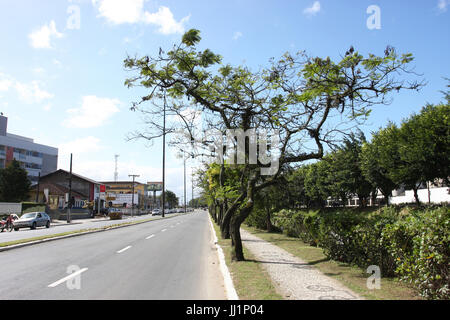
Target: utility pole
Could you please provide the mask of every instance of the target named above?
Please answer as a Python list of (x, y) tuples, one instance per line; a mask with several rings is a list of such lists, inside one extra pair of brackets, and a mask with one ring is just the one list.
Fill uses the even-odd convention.
[(39, 191), (40, 187), (40, 173), (39, 171), (38, 176), (37, 188), (36, 199), (36, 203), (39, 203), (39, 195), (40, 189)]
[(192, 189), (192, 193), (191, 197), (192, 197), (191, 207), (194, 208), (194, 174), (192, 166), (191, 168), (191, 181)]
[(140, 176), (138, 175), (128, 175), (128, 176), (133, 178), (132, 191), (132, 204), (131, 215), (133, 218), (134, 206), (134, 194), (135, 178)]
[(67, 223), (70, 223), (71, 221), (71, 216), (72, 198), (72, 194), (71, 196), (72, 188), (72, 154), (71, 152), (70, 159), (70, 164), (69, 183), (69, 197), (68, 202), (67, 219)]
[(118, 180), (118, 159), (119, 155), (117, 154), (113, 157), (115, 157), (115, 165), (114, 180), (116, 183)]
[(166, 98), (164, 95), (164, 101), (163, 120), (163, 163), (162, 182), (162, 216), (164, 219), (165, 215), (165, 139), (166, 131), (165, 133), (166, 119)]
[(184, 167), (184, 213), (188, 212), (187, 211), (186, 204), (187, 199), (186, 196), (186, 153), (183, 149), (179, 150), (183, 153)]

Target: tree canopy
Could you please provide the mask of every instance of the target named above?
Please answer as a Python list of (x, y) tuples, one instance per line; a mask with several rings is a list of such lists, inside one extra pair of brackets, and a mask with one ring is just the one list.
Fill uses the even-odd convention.
[[(285, 166), (323, 157), (325, 146), (338, 144), (350, 129), (366, 119), (375, 105), (390, 103), (390, 92), (406, 89), (419, 89), (422, 84), (416, 81), (410, 82), (398, 79), (400, 75), (412, 73), (408, 66), (414, 60), (411, 53), (398, 54), (394, 48), (388, 46), (380, 56), (370, 54), (365, 57), (352, 47), (336, 62), (328, 58), (312, 57), (303, 52), (294, 54), (286, 53), (279, 60), (271, 59), (268, 66), (255, 71), (245, 66), (233, 66), (222, 63), (222, 57), (208, 49), (199, 49), (200, 31), (193, 28), (183, 35), (181, 42), (168, 51), (160, 49), (157, 56), (127, 57), (124, 62), (125, 68), (134, 74), (124, 82), (127, 87), (141, 86), (147, 89), (148, 93), (132, 104), (132, 110), (143, 112), (148, 128), (143, 132), (135, 132), (135, 137), (152, 140), (161, 136), (161, 119), (164, 114), (175, 115), (180, 120), (173, 122), (167, 132), (184, 132), (185, 136), (179, 135), (170, 142), (177, 146), (195, 145), (197, 154), (206, 155), (214, 142), (207, 133), (213, 129), (226, 135), (227, 130), (258, 131), (257, 142), (264, 142), (271, 136), (270, 154), (277, 162), (275, 170), (267, 175), (261, 174), (261, 170), (269, 166), (260, 159), (254, 162), (248, 148), (252, 142), (245, 140), (244, 163), (236, 163), (237, 154), (230, 149), (224, 150), (228, 158), (219, 165), (219, 186), (232, 188), (234, 195), (214, 199), (215, 205), (222, 208), (222, 218), (228, 222), (233, 249), (232, 257), (235, 261), (244, 259), (239, 230), (241, 224), (251, 212), (257, 194), (278, 181)], [(223, 167), (230, 167), (234, 183), (227, 186), (224, 180), (227, 170)], [(197, 113), (201, 113), (201, 127), (198, 122)], [(267, 156), (267, 151), (259, 149), (260, 154)], [(229, 142), (236, 145), (238, 141), (232, 138)], [(217, 155), (224, 151), (215, 149)]]

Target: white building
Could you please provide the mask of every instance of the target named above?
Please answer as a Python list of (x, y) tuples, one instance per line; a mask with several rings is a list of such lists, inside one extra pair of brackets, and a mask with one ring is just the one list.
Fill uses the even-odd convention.
[(33, 139), (13, 134), (7, 132), (7, 126), (8, 118), (0, 114), (0, 168), (4, 168), (14, 159), (18, 161), (22, 168), (26, 169), (29, 178), (33, 184), (37, 182), (39, 174), (42, 176), (57, 170), (58, 153), (58, 149), (53, 147), (35, 143)]

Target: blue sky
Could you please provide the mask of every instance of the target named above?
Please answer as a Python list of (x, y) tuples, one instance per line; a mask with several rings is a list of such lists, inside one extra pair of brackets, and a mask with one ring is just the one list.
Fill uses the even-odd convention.
[[(137, 100), (142, 91), (125, 87), (123, 83), (128, 75), (123, 66), (123, 59), (128, 55), (157, 54), (159, 47), (166, 48), (178, 42), (183, 32), (191, 28), (196, 28), (202, 31), (202, 46), (222, 55), (225, 63), (245, 64), (255, 69), (267, 65), (271, 57), (277, 58), (287, 51), (305, 50), (309, 54), (337, 59), (352, 45), (363, 54), (372, 53), (381, 55), (388, 44), (402, 52), (412, 52), (415, 57), (414, 65), (417, 72), (422, 74), (428, 85), (419, 92), (406, 92), (394, 95), (392, 105), (375, 108), (368, 122), (362, 129), (367, 134), (390, 121), (398, 122), (421, 109), (426, 102), (439, 103), (447, 82), (442, 78), (449, 77), (450, 63), (449, 56), (450, 0), (351, 0), (219, 1), (83, 0), (61, 0), (3, 0), (0, 4), (0, 38), (2, 42), (0, 53), (0, 109), (9, 119), (8, 132), (34, 138), (35, 142), (59, 147), (59, 168), (68, 169), (70, 151), (74, 154), (74, 172), (99, 180), (114, 180), (114, 154), (119, 154), (119, 180), (128, 179), (128, 174), (140, 174), (140, 182), (161, 180), (161, 143), (146, 147), (144, 141), (125, 141), (129, 132), (142, 127), (141, 116), (128, 110), (131, 102)], [(183, 191), (183, 172), (182, 161), (176, 157), (176, 150), (170, 150), (167, 159), (167, 187), (181, 196)], [(381, 29), (369, 29), (367, 8), (375, 4), (380, 10)]]

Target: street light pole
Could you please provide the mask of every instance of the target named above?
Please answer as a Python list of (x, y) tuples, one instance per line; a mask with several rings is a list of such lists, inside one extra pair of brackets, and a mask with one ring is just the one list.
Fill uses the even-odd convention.
[(186, 158), (184, 153), (183, 152), (184, 164), (184, 213), (186, 213)]
[(163, 120), (163, 161), (162, 186), (162, 216), (164, 219), (165, 215), (165, 139), (166, 131), (165, 133), (166, 121), (166, 98), (164, 94), (164, 101)]
[(69, 197), (68, 201), (67, 218), (67, 223), (70, 223), (71, 221), (71, 216), (72, 198), (72, 194), (71, 196), (72, 190), (72, 154), (71, 152), (70, 159), (70, 164), (69, 183)]
[(133, 218), (134, 206), (134, 194), (135, 178), (140, 176), (138, 175), (128, 175), (128, 176), (133, 178), (132, 191), (132, 204), (131, 215)]
[(192, 193), (191, 198), (192, 196), (191, 205), (193, 209), (194, 207), (194, 184), (193, 173), (193, 169), (191, 166), (191, 181), (192, 189)]

